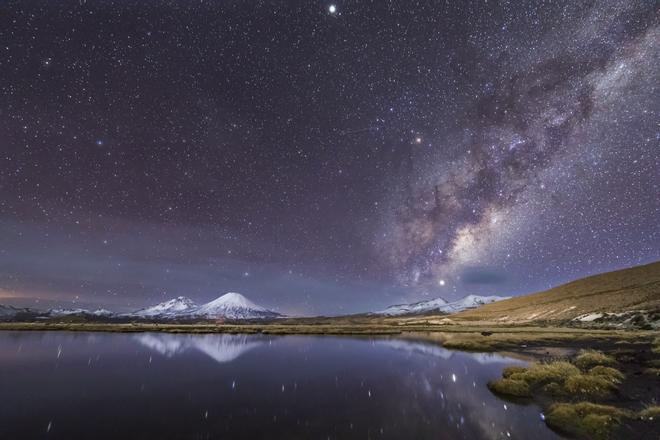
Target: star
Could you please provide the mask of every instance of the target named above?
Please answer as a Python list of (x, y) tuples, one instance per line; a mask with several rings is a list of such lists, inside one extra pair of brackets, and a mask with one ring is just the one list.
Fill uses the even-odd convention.
[(328, 10), (330, 14), (335, 14), (337, 10), (337, 8), (335, 4), (331, 4), (330, 6), (329, 4)]

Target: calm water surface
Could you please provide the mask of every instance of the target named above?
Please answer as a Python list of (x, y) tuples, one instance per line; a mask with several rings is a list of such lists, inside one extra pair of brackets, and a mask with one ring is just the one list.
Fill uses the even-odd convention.
[(450, 351), (437, 346), (392, 339), (365, 339), (295, 336), (278, 337), (227, 335), (201, 335), (28, 332), (0, 332), (0, 439), (93, 439), (106, 438), (121, 439), (390, 439), (540, 439), (558, 438), (543, 424), (538, 407), (508, 403), (492, 395), (485, 386), (488, 380), (499, 376), (503, 367), (520, 362), (494, 354), (475, 354)]

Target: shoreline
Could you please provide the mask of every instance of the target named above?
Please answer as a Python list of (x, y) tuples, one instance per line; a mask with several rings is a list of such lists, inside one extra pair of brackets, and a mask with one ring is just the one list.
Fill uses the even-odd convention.
[(281, 335), (387, 336), (435, 343), (449, 349), (488, 352), (506, 350), (526, 352), (537, 347), (597, 347), (628, 343), (647, 343), (660, 335), (659, 331), (647, 330), (591, 329), (556, 326), (494, 325), (476, 323), (447, 325), (407, 325), (403, 323), (334, 322), (327, 320), (323, 322), (295, 322), (279, 323), (275, 322), (232, 324), (186, 323), (106, 323), (74, 322), (0, 322), (0, 331), (57, 331), (126, 333), (159, 332), (178, 334), (248, 334)]

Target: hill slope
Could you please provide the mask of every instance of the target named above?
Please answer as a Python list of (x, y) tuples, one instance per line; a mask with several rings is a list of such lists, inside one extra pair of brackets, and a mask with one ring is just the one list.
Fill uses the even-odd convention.
[[(660, 261), (650, 264), (596, 275), (581, 279), (541, 292), (500, 301), (454, 315), (451, 319), (466, 320), (494, 321), (505, 323), (515, 323), (539, 321), (570, 321), (577, 322), (620, 321), (628, 319), (641, 319), (646, 322), (648, 315), (660, 314)], [(651, 321), (657, 321), (657, 317), (651, 317)]]

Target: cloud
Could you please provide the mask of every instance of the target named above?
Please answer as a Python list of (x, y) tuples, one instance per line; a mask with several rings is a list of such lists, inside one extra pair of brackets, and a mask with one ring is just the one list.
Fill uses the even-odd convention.
[(481, 285), (485, 284), (490, 285), (499, 285), (507, 283), (507, 278), (505, 274), (492, 268), (484, 267), (471, 267), (466, 269), (462, 273), (461, 278), (465, 284), (472, 284)]

